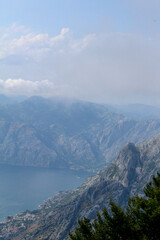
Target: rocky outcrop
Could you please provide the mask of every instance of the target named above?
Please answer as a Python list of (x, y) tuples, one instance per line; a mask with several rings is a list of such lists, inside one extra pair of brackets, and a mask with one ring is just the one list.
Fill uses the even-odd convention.
[(129, 197), (138, 194), (143, 195), (143, 189), (146, 184), (157, 171), (160, 171), (160, 135), (136, 147), (133, 143), (126, 144), (120, 151), (112, 164), (92, 177), (88, 178), (86, 182), (79, 188), (73, 191), (60, 194), (46, 201), (38, 210), (22, 213), (14, 217), (9, 218), (6, 223), (0, 225), (0, 231), (3, 240), (20, 240), (25, 239), (32, 240), (30, 239), (39, 240), (37, 239), (61, 240), (68, 239), (68, 231), (73, 230), (75, 225), (77, 224), (78, 218), (83, 218), (85, 215), (91, 219), (95, 217), (97, 211), (101, 211), (105, 206), (109, 207), (109, 202), (111, 198), (125, 209), (125, 207)]

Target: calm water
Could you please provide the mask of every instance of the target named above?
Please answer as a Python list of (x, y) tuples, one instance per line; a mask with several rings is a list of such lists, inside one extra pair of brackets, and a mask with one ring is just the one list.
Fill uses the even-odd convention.
[(27, 209), (31, 210), (37, 208), (39, 204), (40, 204), (45, 200), (50, 197), (54, 196), (58, 191), (65, 190), (69, 190), (73, 189), (82, 184), (87, 177), (91, 174), (80, 171), (61, 170), (57, 170), (38, 168), (23, 167), (3, 166), (0, 165), (0, 221), (4, 220), (4, 218), (10, 215), (14, 215), (19, 212), (25, 211)]

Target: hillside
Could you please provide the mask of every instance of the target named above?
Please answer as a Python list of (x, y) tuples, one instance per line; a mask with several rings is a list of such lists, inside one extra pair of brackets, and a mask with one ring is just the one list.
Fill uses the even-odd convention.
[(133, 143), (129, 143), (123, 147), (117, 155), (113, 163), (111, 164), (105, 169), (99, 172), (94, 176), (89, 178), (81, 187), (73, 191), (69, 192), (60, 193), (55, 197), (48, 200), (35, 211), (29, 211), (19, 214), (12, 218), (8, 218), (7, 222), (0, 225), (2, 239), (11, 239), (18, 240), (25, 239), (29, 240), (34, 239), (34, 240), (41, 239), (50, 239), (62, 240), (67, 239), (68, 231), (74, 228), (74, 225), (77, 224), (77, 219), (85, 216), (91, 218), (95, 217), (97, 211), (101, 211), (104, 207), (109, 205), (109, 199), (112, 198), (115, 202), (119, 204), (124, 208), (125, 208), (128, 198), (136, 194), (142, 195), (144, 186), (150, 181), (153, 174), (160, 170), (160, 134), (156, 137), (147, 142), (143, 143), (136, 147)]
[(0, 163), (3, 164), (26, 166), (79, 169), (91, 171), (96, 171), (104, 167), (113, 160), (118, 150), (125, 144), (130, 141), (136, 144), (154, 137), (160, 130), (160, 120), (147, 120), (139, 121), (128, 119), (122, 115), (111, 111), (105, 106), (88, 102), (72, 101), (74, 102), (57, 99), (45, 99), (41, 97), (32, 97), (20, 103), (8, 104), (0, 104)]

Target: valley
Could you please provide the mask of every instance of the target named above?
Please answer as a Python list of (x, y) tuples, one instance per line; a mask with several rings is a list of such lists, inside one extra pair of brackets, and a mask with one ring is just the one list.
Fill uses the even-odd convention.
[(148, 140), (157, 135), (160, 130), (160, 120), (134, 120), (126, 117), (119, 113), (115, 113), (107, 108), (107, 106), (93, 103), (78, 101), (66, 101), (62, 99), (47, 99), (40, 97), (31, 97), (19, 103), (7, 104), (0, 104), (0, 164), (7, 164), (15, 166), (23, 166), (70, 169), (77, 170), (86, 170), (91, 172), (95, 172), (103, 168), (112, 162), (120, 148), (128, 142), (132, 142), (136, 144)]
[(154, 174), (158, 171), (160, 171), (160, 134), (158, 136), (137, 146), (132, 143), (128, 143), (120, 150), (115, 159), (109, 166), (92, 177), (87, 179), (82, 186), (70, 192), (65, 192), (50, 199), (49, 199), (35, 211), (29, 211), (22, 213), (10, 218), (4, 223), (0, 224), (1, 233), (1, 237), (6, 240), (12, 239), (14, 240), (29, 239), (54, 239), (61, 240), (68, 239), (68, 231), (74, 229), (74, 226), (77, 224), (78, 218), (82, 218), (85, 216), (91, 219), (96, 216), (96, 212), (101, 211), (105, 206), (109, 207), (109, 203), (110, 197), (124, 208), (125, 208), (129, 197), (138, 194), (143, 196), (143, 189), (147, 182), (149, 182)]

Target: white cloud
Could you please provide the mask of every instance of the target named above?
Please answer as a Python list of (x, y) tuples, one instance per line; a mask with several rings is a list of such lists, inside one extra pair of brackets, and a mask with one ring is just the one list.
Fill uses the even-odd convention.
[(156, 102), (160, 103), (159, 99), (160, 91), (160, 67), (159, 65), (160, 59), (159, 38), (144, 37), (136, 34), (116, 33), (90, 34), (81, 38), (76, 39), (71, 31), (67, 28), (62, 29), (60, 33), (56, 36), (50, 36), (47, 34), (37, 34), (27, 30), (23, 27), (13, 26), (10, 36), (8, 30), (0, 38), (0, 63), (2, 70), (0, 74), (0, 90), (1, 92), (18, 94), (52, 96), (55, 95), (60, 95), (80, 98), (88, 100), (111, 102), (143, 102), (152, 103)]
[(64, 85), (59, 86), (54, 84), (54, 83), (47, 80), (37, 81), (33, 81), (21, 79), (10, 79), (4, 80), (0, 79), (0, 93), (11, 94), (25, 95), (30, 96), (35, 95), (39, 95), (47, 97), (58, 96), (62, 96), (66, 95), (66, 91), (69, 93), (68, 98), (73, 91), (73, 93), (75, 92), (76, 94), (76, 88), (70, 86)]
[[(38, 61), (45, 56), (46, 53), (53, 53), (58, 51), (62, 53), (66, 50), (70, 50), (71, 51), (75, 50), (80, 50), (86, 47), (92, 39), (92, 35), (85, 36), (83, 39), (79, 40), (73, 40), (72, 35), (71, 37), (72, 34), (69, 29), (70, 28), (62, 28), (62, 29), (59, 35), (51, 37), (47, 34), (37, 34), (32, 32), (28, 32), (28, 30), (25, 31), (25, 27), (23, 26), (18, 27), (18, 26), (14, 24), (11, 27), (9, 32), (9, 27), (5, 32), (0, 38), (0, 59), (3, 59), (9, 56), (14, 55), (16, 59), (16, 55), (20, 55), (24, 57), (24, 58), (29, 57), (33, 58), (34, 60)], [(18, 34), (21, 33), (21, 35)]]

